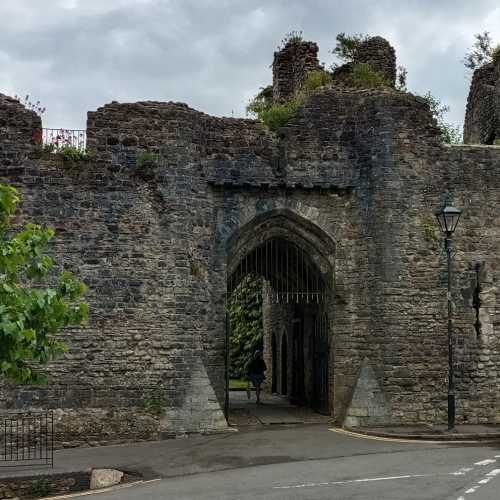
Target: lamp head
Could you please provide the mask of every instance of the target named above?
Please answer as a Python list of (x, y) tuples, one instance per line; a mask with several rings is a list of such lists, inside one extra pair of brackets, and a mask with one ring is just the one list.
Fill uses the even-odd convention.
[(452, 235), (456, 229), (462, 212), (461, 210), (456, 208), (448, 201), (446, 201), (443, 207), (435, 212), (436, 219), (437, 219), (442, 231), (447, 235)]

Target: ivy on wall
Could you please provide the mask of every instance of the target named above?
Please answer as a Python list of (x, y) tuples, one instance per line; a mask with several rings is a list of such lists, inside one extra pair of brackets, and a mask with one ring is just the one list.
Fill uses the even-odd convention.
[(230, 363), (230, 378), (239, 378), (246, 375), (246, 365), (254, 353), (258, 349), (262, 349), (263, 343), (262, 298), (262, 280), (252, 275), (248, 275), (241, 282), (233, 292), (228, 302), (227, 307), (230, 329), (229, 341)]

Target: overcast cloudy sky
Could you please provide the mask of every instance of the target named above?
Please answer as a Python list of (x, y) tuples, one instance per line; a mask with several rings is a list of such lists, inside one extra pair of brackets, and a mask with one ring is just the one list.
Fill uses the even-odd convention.
[(270, 82), (273, 52), (285, 33), (302, 29), (304, 38), (316, 41), (320, 47), (320, 59), (329, 65), (333, 60), (329, 51), (334, 45), (335, 34), (360, 32), (384, 36), (395, 46), (399, 63), (407, 67), (409, 88), (419, 94), (430, 90), (451, 108), (449, 121), (462, 122), (469, 83), (461, 59), (472, 42), (474, 33), (488, 30), (496, 41), (500, 41), (500, 5), (498, 0), (203, 0), (0, 0), (0, 92), (7, 94), (29, 94), (47, 107), (43, 120), (46, 127), (85, 128), (86, 112), (110, 101), (164, 100), (182, 101), (199, 110), (216, 115), (244, 116), (246, 103), (259, 87)]

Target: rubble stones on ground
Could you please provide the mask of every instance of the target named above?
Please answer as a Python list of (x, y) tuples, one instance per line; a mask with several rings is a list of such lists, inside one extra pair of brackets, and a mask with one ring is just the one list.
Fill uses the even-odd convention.
[(91, 473), (90, 484), (90, 488), (91, 490), (107, 488), (116, 485), (120, 483), (123, 477), (123, 472), (118, 470), (112, 469), (93, 469)]

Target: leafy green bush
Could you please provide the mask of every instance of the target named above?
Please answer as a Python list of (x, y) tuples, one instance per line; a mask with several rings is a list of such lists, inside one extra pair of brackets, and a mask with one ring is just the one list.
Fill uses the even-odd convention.
[(350, 75), (350, 82), (354, 87), (361, 88), (373, 88), (390, 87), (389, 82), (385, 78), (383, 74), (375, 70), (367, 63), (357, 63), (352, 66), (352, 71)]
[(441, 131), (442, 135), (442, 142), (450, 144), (458, 144), (462, 142), (462, 134), (460, 126), (449, 123), (445, 121), (445, 114), (450, 110), (449, 106), (442, 104), (440, 100), (434, 96), (433, 96), (429, 90), (425, 95), (421, 96), (427, 103), (431, 113), (435, 119), (438, 127)]
[(259, 92), (249, 103), (246, 108), (247, 113), (254, 116), (259, 117), (261, 113), (270, 107), (273, 103), (273, 89), (272, 85), (261, 88)]
[(233, 292), (228, 302), (227, 307), (230, 329), (229, 345), (230, 355), (230, 376), (238, 378), (246, 376), (246, 364), (250, 360), (256, 349), (262, 348), (263, 342), (262, 301), (262, 283), (261, 279), (251, 276), (246, 276)]
[(265, 87), (247, 106), (247, 113), (254, 116), (258, 119), (271, 130), (275, 131), (286, 124), (291, 117), (295, 114), (302, 101), (299, 97), (293, 98), (287, 102), (283, 103), (274, 103), (272, 99), (272, 87)]
[(270, 130), (275, 131), (284, 126), (295, 114), (299, 106), (298, 101), (294, 100), (294, 101), (282, 104), (277, 104), (273, 105), (268, 108), (261, 111), (259, 118)]
[[(371, 37), (368, 35), (359, 33), (357, 34), (347, 35), (344, 33), (339, 33), (336, 37), (336, 46), (332, 49), (331, 53), (335, 55), (339, 59), (344, 62), (352, 62), (355, 57), (360, 44), (368, 40)], [(338, 64), (334, 63), (334, 67), (338, 67)]]
[(303, 83), (302, 87), (301, 92), (307, 96), (311, 95), (314, 91), (321, 87), (329, 85), (332, 83), (332, 78), (331, 74), (324, 70), (315, 70), (308, 73)]
[(58, 155), (66, 161), (70, 161), (74, 162), (85, 161), (89, 159), (89, 156), (85, 150), (69, 144), (58, 145), (54, 143), (44, 144), (41, 148), (41, 154), (45, 157), (49, 157), (54, 154)]
[(87, 160), (88, 156), (85, 150), (76, 147), (71, 145), (64, 145), (59, 148), (56, 152), (62, 155), (63, 159), (67, 161), (71, 161), (75, 162)]
[(43, 383), (46, 377), (35, 372), (35, 364), (45, 364), (67, 350), (66, 345), (57, 339), (57, 334), (63, 327), (79, 325), (85, 321), (88, 315), (88, 305), (80, 300), (86, 290), (86, 286), (67, 271), (63, 271), (59, 276), (51, 277), (59, 283), (54, 287), (44, 289), (43, 281), (54, 267), (55, 261), (43, 252), (54, 235), (54, 230), (29, 223), (19, 232), (13, 234), (11, 226), (20, 198), (16, 189), (10, 186), (0, 184), (0, 377), (23, 383)]
[(36, 498), (48, 496), (51, 492), (51, 486), (49, 480), (45, 478), (40, 479), (36, 480), (32, 483), (30, 490), (31, 495)]
[(330, 84), (332, 80), (331, 75), (327, 72), (323, 70), (316, 70), (308, 73), (303, 83), (301, 91), (286, 102), (282, 103), (273, 103), (272, 86), (264, 87), (247, 106), (247, 113), (256, 117), (266, 125), (270, 130), (275, 131), (285, 125), (296, 113), (298, 109), (310, 95), (312, 95), (317, 88)]
[(466, 68), (472, 72), (495, 59), (494, 58), (495, 49), (492, 45), (492, 40), (489, 31), (485, 31), (483, 32), (474, 34), (475, 42), (465, 55), (463, 63)]

